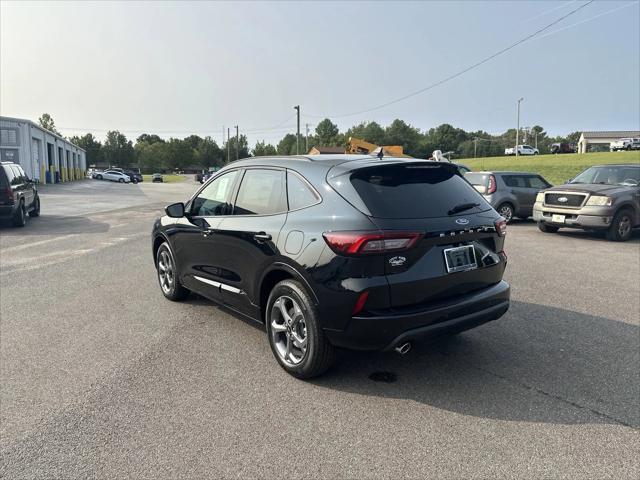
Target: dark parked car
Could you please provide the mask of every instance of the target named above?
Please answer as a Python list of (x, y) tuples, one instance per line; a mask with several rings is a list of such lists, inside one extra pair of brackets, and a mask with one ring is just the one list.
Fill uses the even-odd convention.
[(154, 183), (158, 182), (163, 183), (163, 175), (159, 173), (154, 173), (152, 176), (152, 182)]
[(188, 202), (169, 205), (164, 216), (155, 222), (152, 235), (153, 256), (162, 293), (170, 300), (182, 300), (191, 290), (265, 325), (273, 353), (283, 369), (300, 378), (308, 378), (324, 372), (330, 365), (335, 347), (369, 350), (394, 350), (406, 354), (413, 341), (460, 332), (501, 317), (509, 308), (509, 286), (502, 279), (507, 260), (503, 250), (507, 224), (459, 174), (455, 165), (448, 163), (343, 155), (323, 155), (304, 157), (275, 158), (261, 157), (235, 162), (218, 172)]
[(144, 182), (143, 181), (143, 177), (139, 169), (130, 169), (128, 170), (124, 170), (124, 174), (130, 177), (132, 183)]
[(11, 219), (14, 226), (24, 226), (26, 222), (26, 216), (37, 217), (40, 213), (40, 201), (35, 184), (29, 179), (20, 165), (12, 162), (0, 162), (0, 218), (5, 219)]
[(625, 241), (631, 238), (633, 228), (640, 226), (640, 164), (621, 164), (594, 166), (589, 168), (564, 185), (554, 187), (538, 194), (534, 208), (534, 218), (538, 223), (539, 229), (546, 233), (553, 233), (564, 227), (606, 231), (607, 238), (616, 241)]
[(565, 143), (553, 143), (550, 147), (550, 153), (554, 154), (575, 153), (577, 150), (575, 144)]
[(471, 172), (465, 174), (465, 179), (472, 184), (508, 223), (515, 217), (527, 218), (533, 215), (533, 207), (538, 192), (552, 185), (541, 176), (535, 173), (517, 172)]

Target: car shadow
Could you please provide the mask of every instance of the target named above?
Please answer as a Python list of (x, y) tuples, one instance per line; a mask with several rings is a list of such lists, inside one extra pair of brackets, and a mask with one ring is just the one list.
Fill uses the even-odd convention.
[(80, 233), (100, 233), (107, 232), (110, 228), (109, 223), (99, 222), (80, 216), (42, 215), (40, 217), (28, 219), (25, 227), (13, 227), (10, 220), (5, 220), (0, 222), (0, 235), (7, 237), (19, 237), (23, 238), (28, 236), (45, 235), (64, 235)]
[(323, 376), (311, 381), (317, 386), (361, 395), (408, 400), (464, 415), (509, 421), (522, 421), (565, 424), (608, 423), (640, 428), (639, 410), (640, 388), (638, 369), (640, 362), (640, 328), (636, 325), (547, 306), (513, 301), (511, 308), (502, 319), (448, 339), (416, 345), (405, 357), (394, 353), (369, 353), (341, 351), (335, 366)]

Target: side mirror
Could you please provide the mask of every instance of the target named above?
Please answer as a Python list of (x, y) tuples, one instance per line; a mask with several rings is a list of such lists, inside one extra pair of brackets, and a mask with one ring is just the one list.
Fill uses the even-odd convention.
[(572, 182), (570, 181), (574, 180), (571, 178), (569, 179), (567, 179), (564, 183), (564, 184), (568, 184)]
[(169, 205), (165, 207), (165, 211), (168, 216), (172, 218), (180, 218), (184, 217), (185, 213), (185, 207), (184, 203), (180, 202)]

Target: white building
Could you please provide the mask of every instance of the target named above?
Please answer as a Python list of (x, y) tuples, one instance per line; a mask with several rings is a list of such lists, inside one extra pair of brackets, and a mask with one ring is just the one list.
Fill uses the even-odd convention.
[(578, 143), (578, 153), (587, 153), (589, 144), (609, 144), (612, 142), (625, 138), (640, 137), (640, 131), (592, 131), (588, 132), (586, 131), (581, 134)]
[(81, 148), (71, 143), (67, 140), (42, 128), (29, 120), (0, 116), (0, 161), (12, 161), (20, 164), (30, 178), (42, 183), (62, 182), (84, 178), (86, 167), (86, 152)]

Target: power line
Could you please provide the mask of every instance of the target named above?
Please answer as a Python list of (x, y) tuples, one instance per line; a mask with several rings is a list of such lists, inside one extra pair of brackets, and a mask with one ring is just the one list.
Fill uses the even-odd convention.
[(522, 21), (521, 23), (526, 23), (537, 19), (547, 15), (557, 10), (562, 9), (574, 3), (578, 0), (572, 0), (568, 2), (567, 2), (545, 11), (538, 14), (528, 19)]
[(589, 1), (570, 11), (552, 22), (510, 45), (479, 61), (445, 78), (418, 90), (398, 98), (370, 108), (350, 113), (335, 115), (316, 115), (306, 114), (307, 117), (320, 118), (328, 117), (333, 118), (342, 118), (366, 113), (380, 109), (405, 100), (425, 92), (456, 78), (478, 67), (503, 54), (544, 32), (550, 28), (594, 2), (596, 0), (589, 0)]

